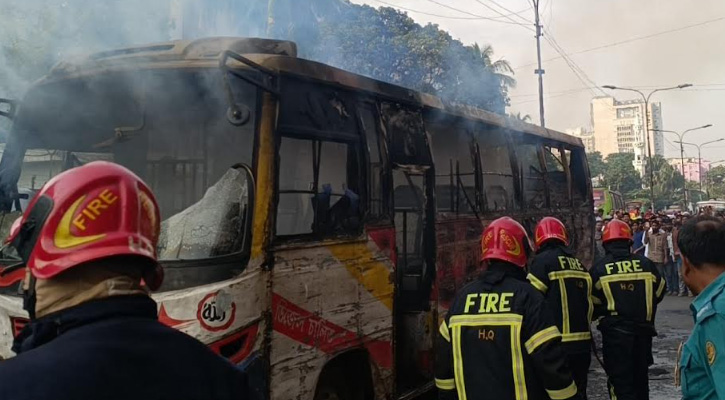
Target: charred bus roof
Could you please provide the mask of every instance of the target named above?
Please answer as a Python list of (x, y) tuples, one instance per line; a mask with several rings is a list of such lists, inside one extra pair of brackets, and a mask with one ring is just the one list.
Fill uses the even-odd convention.
[[(306, 78), (329, 82), (348, 88), (367, 92), (403, 102), (413, 103), (432, 110), (439, 110), (452, 115), (537, 136), (547, 139), (563, 142), (576, 147), (583, 147), (582, 141), (578, 138), (559, 132), (509, 118), (505, 116), (466, 105), (447, 102), (436, 96), (418, 92), (339, 69), (331, 66), (297, 57), (297, 47), (295, 42), (253, 38), (214, 37), (188, 41), (174, 41), (120, 49), (95, 53), (71, 62), (61, 62), (54, 67), (47, 76), (35, 85), (41, 85), (50, 81), (69, 79), (85, 75), (101, 74), (106, 71), (138, 69), (195, 68), (219, 68), (219, 57), (226, 50), (242, 55), (259, 66), (276, 73), (301, 76)], [(230, 59), (230, 66), (237, 68), (249, 68)]]

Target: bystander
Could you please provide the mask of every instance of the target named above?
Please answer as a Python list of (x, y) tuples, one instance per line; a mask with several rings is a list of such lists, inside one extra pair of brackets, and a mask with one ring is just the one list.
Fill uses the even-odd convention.
[(641, 255), (644, 255), (644, 248), (645, 246), (643, 241), (645, 232), (644, 229), (643, 224), (638, 221), (635, 221), (632, 226), (634, 234), (633, 237), (633, 253)]
[(605, 252), (604, 247), (603, 248), (602, 238), (603, 222), (597, 221), (595, 224), (595, 249), (594, 260), (596, 261), (605, 256)]
[(678, 275), (678, 292), (679, 296), (688, 296), (689, 291), (682, 278), (682, 256), (678, 244), (678, 240), (679, 232), (681, 228), (683, 219), (682, 217), (678, 216), (675, 220), (673, 226), (672, 236), (673, 242), (673, 252)]
[(651, 224), (651, 231), (646, 233), (644, 237), (644, 242), (648, 247), (648, 253), (646, 256), (655, 263), (657, 270), (663, 278), (665, 275), (665, 266), (667, 254), (667, 235), (660, 227), (660, 220), (654, 220)]
[(667, 235), (667, 244), (665, 266), (665, 278), (667, 286), (667, 294), (675, 296), (678, 295), (679, 285), (678, 269), (676, 263), (674, 252), (673, 227), (672, 221), (668, 219), (664, 227), (664, 229)]
[(684, 346), (679, 363), (683, 400), (706, 399), (725, 399), (725, 355), (721, 352), (725, 351), (725, 296), (725, 243), (725, 224), (718, 218), (702, 216), (684, 224), (678, 234), (678, 244), (682, 259), (682, 276), (685, 283), (697, 297), (690, 306), (695, 320), (695, 328)]

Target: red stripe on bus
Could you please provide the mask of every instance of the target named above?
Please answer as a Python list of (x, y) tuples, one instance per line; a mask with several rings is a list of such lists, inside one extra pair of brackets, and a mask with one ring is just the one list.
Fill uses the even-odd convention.
[(371, 340), (360, 337), (353, 332), (331, 322), (321, 318), (287, 300), (275, 293), (272, 300), (273, 324), (274, 330), (296, 341), (311, 347), (315, 347), (328, 354), (332, 354), (362, 345), (368, 350), (374, 362), (383, 368), (392, 369), (392, 350), (390, 341)]

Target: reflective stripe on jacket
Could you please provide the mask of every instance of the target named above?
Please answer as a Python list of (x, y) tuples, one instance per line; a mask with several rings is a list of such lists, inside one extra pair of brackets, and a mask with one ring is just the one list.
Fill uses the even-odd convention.
[(590, 327), (593, 312), (592, 295), (592, 283), (591, 276), (579, 260), (566, 250), (563, 246), (550, 245), (543, 248), (536, 256), (533, 261), (527, 278), (535, 288), (544, 294), (548, 307), (551, 311), (557, 326), (562, 334), (562, 341), (565, 345), (565, 352), (589, 352), (591, 336)]
[(461, 289), (452, 303), (447, 315), (440, 325), (438, 337), (435, 381), (442, 399), (474, 400), (483, 398), (502, 399), (557, 400), (574, 398), (577, 394), (577, 389), (571, 377), (561, 347), (561, 335), (539, 292), (525, 281), (525, 273), (521, 269), (509, 264), (494, 262), (480, 278)]
[(607, 255), (596, 262), (590, 272), (592, 276), (594, 301), (597, 314), (613, 320), (648, 326), (654, 331), (654, 320), (658, 303), (664, 298), (666, 285), (664, 279), (659, 274), (653, 262), (647, 258), (637, 254), (631, 254), (628, 243), (610, 243), (607, 248)]

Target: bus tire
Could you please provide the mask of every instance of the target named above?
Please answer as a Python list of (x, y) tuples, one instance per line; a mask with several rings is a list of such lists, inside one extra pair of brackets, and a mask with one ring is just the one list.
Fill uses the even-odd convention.
[(321, 373), (315, 392), (314, 400), (372, 400), (374, 396), (372, 386), (372, 375), (370, 369), (369, 358), (366, 352), (362, 351), (354, 351), (337, 356), (324, 367)]
[(349, 390), (344, 385), (345, 381), (338, 378), (336, 379), (332, 377), (339, 374), (327, 374), (324, 380), (320, 381), (316, 390), (314, 400), (352, 400)]

